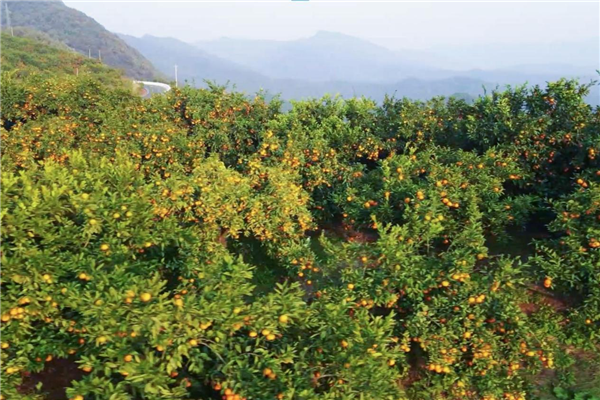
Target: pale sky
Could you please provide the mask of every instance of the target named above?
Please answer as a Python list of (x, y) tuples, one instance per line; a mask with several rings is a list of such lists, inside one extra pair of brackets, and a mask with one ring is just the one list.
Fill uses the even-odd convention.
[(254, 1), (250, 0), (199, 2), (158, 1), (154, 2), (134, 1), (65, 1), (66, 5), (82, 11), (102, 24), (110, 31), (138, 36), (146, 34), (165, 37), (172, 37), (189, 42), (226, 37), (252, 39), (290, 40), (311, 36), (319, 30), (335, 31), (367, 39), (391, 48), (423, 49), (435, 46), (493, 43), (545, 43), (577, 41), (600, 37), (600, 2), (478, 2), (386, 2), (368, 1), (360, 2), (311, 0), (307, 2), (293, 1)]

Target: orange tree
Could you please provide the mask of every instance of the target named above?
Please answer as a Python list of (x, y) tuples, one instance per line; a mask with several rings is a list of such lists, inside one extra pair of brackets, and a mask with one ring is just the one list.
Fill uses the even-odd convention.
[(570, 304), (566, 321), (572, 335), (571, 340), (580, 345), (591, 346), (598, 341), (600, 330), (600, 188), (600, 172), (593, 174), (582, 175), (573, 183), (579, 187), (575, 192), (553, 202), (552, 206), (557, 218), (549, 224), (550, 230), (558, 237), (554, 240), (536, 242), (537, 253), (532, 261), (537, 269), (539, 281), (548, 289), (563, 297)]
[(554, 369), (554, 355), (558, 348), (557, 340), (547, 333), (559, 329), (557, 318), (543, 318), (528, 315), (520, 307), (529, 297), (524, 285), (527, 281), (527, 268), (514, 260), (506, 257), (485, 258), (485, 248), (472, 240), (481, 234), (478, 226), (465, 226), (463, 232), (457, 235), (455, 244), (443, 251), (432, 251), (429, 238), (439, 234), (439, 223), (416, 218), (401, 226), (381, 227), (379, 239), (373, 243), (336, 244), (325, 239), (324, 244), (328, 258), (325, 277), (337, 282), (337, 290), (341, 290), (354, 305), (352, 316), (366, 308), (376, 315), (392, 316), (395, 320), (394, 333), (395, 346), (402, 351), (398, 368), (405, 374), (411, 373), (412, 380), (411, 391), (417, 398), (421, 392), (433, 397), (462, 398), (523, 398), (528, 390), (527, 378), (541, 369)]
[[(295, 102), (291, 111), (282, 113), (279, 100), (267, 102), (261, 94), (251, 98), (215, 85), (203, 90), (186, 87), (144, 101), (109, 77), (54, 75), (42, 71), (25, 75), (2, 72), (2, 161), (2, 349), (3, 393), (10, 398), (35, 398), (41, 391), (26, 390), (60, 358), (80, 371), (67, 391), (71, 399), (113, 398), (336, 399), (436, 398), (517, 399), (531, 396), (540, 371), (567, 366), (561, 350), (567, 343), (592, 347), (598, 343), (598, 191), (599, 113), (581, 100), (590, 87), (566, 80), (539, 87), (496, 91), (469, 104), (461, 100), (436, 98), (426, 102), (388, 98), (380, 105), (366, 99), (327, 98)], [(525, 261), (490, 249), (493, 235), (515, 240), (511, 233), (542, 217), (552, 232), (537, 242), (537, 255)], [(572, 295), (561, 312), (531, 294), (533, 289), (552, 296)], [(329, 237), (314, 238), (323, 229)], [(355, 242), (344, 240), (358, 232)]]
[(555, 197), (570, 189), (570, 179), (583, 168), (598, 165), (597, 161), (587, 156), (597, 153), (597, 140), (598, 116), (584, 100), (592, 84), (582, 85), (575, 81), (561, 80), (550, 84), (545, 88), (536, 87), (531, 88), (519, 87), (511, 91), (495, 92), (489, 97), (485, 97), (476, 102), (466, 119), (465, 128), (467, 135), (475, 144), (476, 149), (484, 149), (498, 145), (511, 150), (520, 161), (525, 169), (533, 174), (531, 184), (535, 186), (535, 193), (545, 196)]
[[(375, 398), (396, 398), (401, 392), (395, 381), (399, 374), (386, 363), (397, 353), (390, 344), (391, 320), (363, 313), (358, 320), (348, 317), (349, 304), (324, 296), (320, 301), (308, 305), (298, 284), (280, 284), (266, 296), (255, 296), (251, 266), (232, 256), (218, 239), (213, 223), (223, 223), (223, 211), (204, 209), (202, 221), (190, 224), (176, 211), (156, 214), (163, 188), (147, 182), (133, 162), (119, 156), (115, 164), (104, 158), (86, 161), (81, 153), (69, 153), (64, 165), (48, 161), (19, 174), (3, 173), (3, 202), (10, 205), (3, 210), (2, 281), (3, 363), (6, 395), (17, 396), (16, 388), (24, 372), (38, 372), (53, 358), (71, 358), (85, 374), (68, 392), (71, 397), (86, 396), (129, 398), (135, 393), (146, 398), (180, 397), (188, 393), (204, 396), (225, 395), (254, 398), (266, 396), (285, 398), (351, 398), (361, 392)], [(209, 182), (229, 182), (228, 171), (222, 167), (220, 176)], [(243, 191), (237, 195), (251, 203), (262, 201)], [(199, 174), (219, 173), (208, 162)], [(235, 230), (235, 218), (230, 216), (230, 229)], [(351, 336), (355, 339), (350, 347), (345, 340)], [(201, 186), (201, 175), (193, 179)]]
[(439, 225), (438, 237), (447, 245), (455, 233), (463, 229), (465, 224), (481, 223), (485, 233), (502, 234), (507, 225), (524, 225), (535, 206), (536, 198), (530, 195), (512, 195), (505, 190), (506, 185), (517, 185), (525, 179), (526, 175), (517, 162), (506, 151), (491, 149), (481, 156), (468, 152), (442, 147), (432, 146), (421, 152), (409, 148), (407, 154), (393, 155), (380, 162), (379, 168), (364, 173), (337, 191), (335, 199), (349, 224), (377, 226), (370, 220), (374, 215), (380, 223), (397, 223), (415, 222), (408, 219), (408, 210), (416, 210), (419, 219)]

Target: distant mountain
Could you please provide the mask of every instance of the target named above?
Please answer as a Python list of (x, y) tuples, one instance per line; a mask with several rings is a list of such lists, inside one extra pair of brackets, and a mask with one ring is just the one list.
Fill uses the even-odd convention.
[(525, 64), (513, 65), (499, 69), (499, 70), (525, 73), (531, 73), (533, 72), (542, 74), (563, 75), (561, 76), (570, 75), (588, 76), (600, 67), (591, 65), (587, 67), (582, 67), (564, 63), (547, 63), (545, 64)]
[[(386, 94), (417, 99), (426, 99), (439, 95), (449, 96), (459, 92), (463, 96), (476, 96), (483, 93), (484, 81), (465, 77), (455, 77), (428, 81), (414, 78), (382, 83), (343, 80), (334, 74), (329, 81), (320, 81), (297, 79), (279, 79), (256, 72), (250, 68), (222, 58), (199, 49), (192, 45), (172, 38), (160, 38), (147, 35), (141, 38), (124, 35), (119, 35), (123, 40), (138, 50), (163, 72), (167, 76), (174, 80), (174, 65), (178, 64), (178, 76), (181, 83), (185, 81), (199, 87), (205, 86), (204, 80), (210, 80), (220, 84), (230, 83), (240, 90), (249, 93), (254, 93), (262, 89), (271, 94), (280, 94), (285, 99), (298, 99), (312, 97), (320, 97), (326, 94), (334, 95), (338, 94), (344, 97), (365, 96), (378, 101), (382, 100)], [(266, 50), (277, 43), (264, 42), (263, 45)], [(485, 84), (491, 89), (491, 84)]]
[(469, 69), (473, 68), (490, 69), (501, 69), (512, 68), (516, 65), (525, 66), (535, 66), (539, 67), (555, 65), (569, 66), (568, 70), (581, 68), (590, 73), (597, 69), (600, 62), (600, 36), (574, 42), (532, 43), (509, 44), (497, 43), (434, 46), (426, 51), (431, 57), (426, 60), (437, 66), (441, 62), (453, 69)]
[(272, 92), (281, 93), (285, 99), (321, 98), (324, 94), (339, 95), (346, 98), (364, 96), (380, 102), (387, 95), (399, 98), (406, 97), (416, 100), (427, 100), (437, 96), (450, 96), (457, 95), (462, 98), (469, 99), (484, 94), (484, 88), (491, 89), (495, 86), (477, 79), (455, 77), (436, 80), (425, 80), (412, 78), (390, 83), (352, 82), (343, 81), (313, 82), (294, 80), (274, 80)]
[(96, 59), (100, 53), (102, 61), (108, 65), (121, 69), (130, 77), (140, 79), (153, 79), (158, 75), (156, 69), (139, 52), (132, 48), (93, 19), (81, 12), (68, 7), (60, 1), (7, 1), (2, 3), (2, 27), (7, 27), (7, 17), (4, 3), (8, 9), (10, 20), (12, 26), (29, 28), (44, 33), (50, 38), (60, 42), (82, 54), (87, 56), (90, 51)]
[[(316, 81), (340, 80), (344, 81), (388, 83), (411, 77), (429, 80), (438, 80), (457, 76), (478, 79), (501, 85), (529, 83), (535, 84), (566, 77), (570, 78), (575, 77), (587, 80), (594, 75), (595, 69), (589, 61), (593, 60), (594, 46), (584, 42), (588, 46), (586, 56), (576, 57), (572, 60), (588, 60), (588, 65), (580, 66), (564, 63), (534, 63), (515, 65), (508, 60), (503, 60), (501, 68), (474, 69), (472, 65), (478, 65), (476, 59), (499, 58), (499, 54), (490, 54), (491, 50), (476, 46), (466, 47), (456, 46), (456, 54), (447, 49), (438, 49), (430, 51), (402, 50), (393, 51), (365, 40), (338, 33), (320, 31), (310, 38), (290, 41), (245, 40), (226, 38), (209, 41), (199, 41), (194, 44), (209, 53), (251, 68), (265, 75), (276, 78)], [(548, 49), (541, 45), (540, 55), (514, 58), (516, 60), (544, 60)], [(500, 53), (505, 54), (510, 51), (506, 46), (494, 45)], [(531, 55), (535, 53), (530, 45), (525, 45)], [(468, 56), (463, 53), (472, 48), (472, 52)], [(464, 58), (472, 60), (470, 64), (465, 62)], [(519, 54), (519, 50), (512, 50), (512, 53)], [(578, 44), (576, 48), (581, 50), (582, 45)]]
[(214, 40), (208, 41), (199, 41), (194, 44), (196, 47), (213, 55), (236, 63), (250, 68), (259, 69), (264, 65), (264, 57), (269, 57), (277, 52), (279, 47), (284, 46), (286, 42), (282, 41), (268, 40), (255, 40), (235, 39), (225, 37)]
[[(288, 41), (244, 40), (227, 38), (195, 42), (195, 46), (224, 60), (228, 60), (252, 69), (268, 77), (287, 80), (288, 84), (302, 92), (318, 92), (311, 83), (318, 82), (345, 92), (349, 91), (347, 83), (352, 81), (354, 90), (359, 87), (367, 93), (377, 93), (381, 86), (395, 89), (402, 80), (403, 95), (408, 92), (420, 98), (422, 93), (448, 94), (440, 88), (457, 87), (457, 91), (471, 96), (480, 92), (467, 82), (476, 82), (479, 87), (485, 82), (488, 88), (501, 87), (508, 85), (535, 84), (544, 85), (548, 82), (563, 78), (578, 78), (583, 84), (599, 78), (591, 61), (598, 60), (598, 44), (586, 41), (572, 45), (575, 50), (559, 43), (557, 51), (573, 56), (557, 63), (558, 58), (549, 46), (522, 45), (527, 52), (523, 51), (517, 46), (493, 45), (489, 48), (481, 46), (458, 46), (434, 49), (430, 51), (402, 50), (392, 50), (362, 39), (338, 33), (320, 31), (310, 38)], [(598, 87), (594, 87), (588, 99), (592, 105), (599, 104)], [(501, 68), (473, 69), (473, 64), (501, 65)], [(298, 87), (290, 80), (306, 82), (304, 87)], [(527, 62), (518, 65), (514, 60)], [(366, 83), (377, 85), (369, 87)], [(495, 61), (485, 63), (489, 59)]]
[(166, 75), (174, 80), (174, 66), (178, 65), (178, 78), (181, 83), (187, 81), (198, 86), (202, 86), (204, 80), (211, 80), (219, 84), (234, 83), (239, 90), (256, 91), (270, 79), (247, 68), (205, 52), (191, 45), (173, 38), (163, 38), (147, 35), (140, 38), (128, 35), (118, 34), (121, 39), (130, 46), (136, 49)]
[[(594, 70), (586, 72), (574, 70), (561, 72), (557, 71), (553, 72), (542, 68), (537, 69), (516, 68), (512, 69), (481, 70), (457, 71), (454, 76), (466, 77), (484, 80), (499, 85), (522, 85), (520, 84), (543, 85), (549, 81), (554, 81), (563, 78), (575, 78), (580, 80), (580, 82), (585, 83), (594, 79), (594, 75), (590, 74)], [(596, 75), (596, 79), (599, 77)]]
[(405, 39), (379, 37), (375, 37), (367, 39), (402, 55), (406, 59), (418, 63), (445, 69), (458, 70), (481, 69), (487, 70), (502, 69), (512, 69), (516, 67), (531, 67), (542, 68), (546, 73), (549, 66), (552, 71), (556, 72), (555, 66), (570, 73), (579, 69), (583, 69), (588, 73), (598, 68), (600, 61), (600, 37), (595, 37), (569, 42), (527, 43), (494, 43), (439, 45), (424, 49), (404, 49)]
[(313, 37), (290, 41), (260, 41), (229, 39), (225, 38), (213, 41), (195, 42), (197, 47), (210, 53), (248, 67), (268, 76), (279, 79), (296, 79), (310, 81), (329, 81), (333, 80), (380, 83), (397, 81), (408, 78), (431, 79), (438, 79), (451, 76), (449, 72), (405, 59), (402, 55), (362, 39), (340, 33), (319, 31)]

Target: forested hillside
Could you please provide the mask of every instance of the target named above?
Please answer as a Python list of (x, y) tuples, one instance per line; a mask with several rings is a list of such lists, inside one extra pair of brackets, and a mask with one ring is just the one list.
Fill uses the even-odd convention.
[(2, 28), (8, 28), (7, 9), (11, 25), (16, 28), (23, 27), (32, 29), (41, 32), (86, 56), (90, 54), (95, 58), (101, 57), (104, 63), (122, 70), (130, 77), (138, 79), (153, 79), (159, 75), (150, 62), (143, 57), (139, 52), (125, 43), (119, 38), (88, 16), (63, 4), (60, 0), (52, 1), (2, 1)]
[(380, 104), (364, 98), (321, 98), (294, 102), (291, 111), (282, 112), (279, 101), (241, 94), (213, 84), (205, 90), (185, 86), (145, 100), (131, 91), (131, 84), (107, 84), (107, 77), (119, 76), (99, 64), (27, 39), (2, 36), (1, 121), (1, 341), (2, 399), (185, 399), (450, 399), (454, 400), (595, 399), (600, 394), (600, 110), (583, 101), (590, 87), (568, 80), (489, 93), (472, 102), (438, 97), (425, 101), (388, 97)]
[(56, 78), (66, 75), (73, 76), (77, 75), (84, 76), (90, 76), (108, 86), (120, 86), (131, 85), (131, 82), (126, 80), (122, 72), (109, 67), (97, 60), (85, 57), (64, 47), (53, 47), (58, 44), (53, 41), (45, 43), (41, 41), (23, 37), (13, 37), (7, 34), (3, 33), (1, 37), (2, 45), (2, 51), (0, 55), (0, 63), (3, 72), (15, 74), (19, 77), (33, 75), (37, 77), (49, 75)]

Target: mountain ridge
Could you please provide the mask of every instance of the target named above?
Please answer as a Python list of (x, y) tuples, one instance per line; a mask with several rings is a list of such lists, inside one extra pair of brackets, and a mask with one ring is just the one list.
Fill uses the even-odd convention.
[(201, 82), (205, 79), (224, 85), (228, 82), (235, 84), (237, 90), (254, 93), (262, 89), (271, 94), (280, 94), (285, 99), (297, 99), (311, 97), (320, 97), (326, 94), (334, 95), (338, 94), (344, 97), (365, 96), (380, 101), (387, 95), (391, 95), (395, 92), (402, 96), (424, 100), (435, 95), (452, 95), (456, 93), (467, 93), (474, 96), (484, 93), (483, 86), (490, 84), (481, 80), (464, 77), (452, 77), (428, 81), (413, 78), (389, 82), (380, 82), (348, 81), (341, 79), (334, 79), (323, 82), (315, 82), (289, 78), (274, 78), (228, 60), (218, 58), (221, 67), (219, 72), (235, 70), (244, 74), (236, 76), (229, 74), (217, 74), (215, 70), (210, 68), (206, 58), (209, 53), (200, 50), (191, 44), (172, 38), (164, 38), (148, 35), (138, 38), (128, 35), (119, 34), (127, 43), (136, 48), (156, 65), (167, 76), (174, 78), (174, 63), (178, 65), (179, 82), (192, 82), (196, 86), (206, 86)]
[[(334, 80), (380, 84), (394, 84), (405, 79), (414, 78), (430, 82), (459, 77), (466, 77), (486, 82), (492, 87), (509, 85), (534, 84), (544, 85), (546, 82), (563, 78), (579, 78), (583, 83), (598, 79), (594, 68), (580, 67), (565, 63), (527, 64), (514, 65), (501, 68), (475, 68), (457, 69), (432, 67), (435, 56), (426, 52), (410, 50), (406, 51), (393, 50), (368, 40), (341, 33), (322, 30), (311, 36), (290, 41), (277, 41), (221, 38), (209, 41), (195, 41), (193, 45), (221, 58), (246, 66), (261, 74), (280, 79), (297, 79), (312, 82), (330, 82)], [(599, 88), (594, 87), (588, 99), (594, 104), (600, 103), (597, 93)], [(428, 62), (419, 61), (419, 58), (428, 60)], [(451, 60), (461, 57), (457, 54)]]
[(356, 81), (378, 83), (391, 82), (413, 77), (423, 79), (431, 78), (435, 73), (435, 78), (449, 77), (451, 73), (422, 64), (417, 64), (386, 48), (372, 43), (367, 40), (341, 33), (322, 30), (311, 36), (290, 41), (246, 40), (221, 38), (213, 41), (197, 41), (193, 45), (217, 56), (251, 68), (265, 75), (278, 79), (296, 79), (319, 82), (335, 80)]

